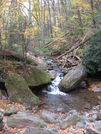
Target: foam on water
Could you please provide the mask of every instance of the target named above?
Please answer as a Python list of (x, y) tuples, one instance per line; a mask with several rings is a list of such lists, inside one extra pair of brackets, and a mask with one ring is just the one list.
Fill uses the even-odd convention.
[(60, 77), (60, 73), (57, 73), (56, 78), (53, 80), (51, 85), (48, 86), (51, 88), (51, 91), (47, 91), (44, 87), (43, 92), (47, 92), (49, 94), (58, 95), (62, 95), (66, 96), (67, 94), (63, 92), (60, 91), (58, 85), (59, 87), (59, 84), (61, 80), (63, 77)]

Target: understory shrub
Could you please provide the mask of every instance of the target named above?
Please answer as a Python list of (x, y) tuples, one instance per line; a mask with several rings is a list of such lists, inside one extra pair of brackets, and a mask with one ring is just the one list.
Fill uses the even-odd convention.
[(83, 62), (87, 68), (87, 73), (91, 74), (92, 75), (101, 75), (101, 29), (100, 32), (99, 32), (94, 36), (92, 38), (89, 42), (89, 46), (84, 53), (83, 58), (82, 57)]

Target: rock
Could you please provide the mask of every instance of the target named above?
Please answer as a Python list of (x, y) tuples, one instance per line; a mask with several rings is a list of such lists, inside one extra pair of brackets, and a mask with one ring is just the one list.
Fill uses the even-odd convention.
[(34, 59), (34, 63), (35, 61), (37, 65), (45, 70), (47, 69), (47, 64), (45, 60), (41, 57), (37, 57), (32, 55), (28, 55), (33, 61)]
[(5, 84), (9, 97), (11, 101), (18, 102), (22, 104), (25, 103), (32, 106), (37, 105), (41, 104), (40, 103), (38, 97), (32, 93), (27, 84), (25, 80), (22, 76), (19, 76), (15, 74), (11, 76), (10, 76), (6, 79), (6, 83)]
[(82, 122), (77, 122), (76, 127), (76, 129), (86, 128), (85, 127), (86, 124), (83, 124)]
[(45, 122), (50, 123), (54, 123), (58, 122), (58, 116), (50, 112), (44, 110), (41, 115), (41, 117)]
[(94, 124), (94, 128), (98, 130), (100, 130), (101, 128), (101, 121), (95, 121)]
[(100, 103), (98, 111), (100, 111), (101, 109), (101, 105)]
[(81, 81), (83, 81), (86, 76), (85, 65), (84, 67), (81, 63), (80, 65), (78, 65), (75, 69), (68, 72), (60, 82), (59, 87), (61, 91), (66, 92), (67, 92), (78, 87)]
[(0, 111), (3, 115), (4, 111), (4, 110), (0, 108)]
[(61, 129), (67, 129), (65, 128), (69, 127), (73, 125), (76, 125), (79, 120), (80, 122), (80, 115), (79, 117), (78, 113), (75, 113), (71, 115), (66, 119), (65, 119), (62, 121), (61, 121), (59, 125)]
[(0, 113), (0, 121), (1, 123), (3, 119), (3, 115), (1, 111)]
[(39, 86), (41, 85), (50, 83), (50, 78), (48, 74), (42, 69), (39, 67), (34, 67), (36, 66), (32, 67), (29, 66), (30, 69), (29, 76), (25, 75), (24, 77), (28, 85), (28, 86), (32, 87)]
[(0, 112), (0, 132), (2, 130), (4, 126), (3, 119), (3, 114), (4, 113)]
[(97, 119), (97, 115), (95, 114), (93, 114), (89, 119), (89, 121), (93, 122)]
[(101, 120), (101, 109), (97, 114), (97, 120)]
[(47, 67), (48, 70), (52, 70), (54, 67), (55, 66), (51, 63), (46, 63), (48, 64)]
[(47, 128), (37, 128), (31, 127), (27, 127), (24, 133), (25, 134), (59, 134), (59, 133), (51, 130)]
[(88, 127), (86, 130), (86, 134), (101, 134), (101, 133), (92, 127)]
[(0, 130), (1, 132), (4, 126), (4, 124), (2, 120), (0, 123)]
[(63, 108), (59, 108), (58, 107), (57, 112), (64, 113), (65, 113), (65, 109)]
[(85, 114), (81, 119), (80, 121), (83, 123), (89, 122), (89, 116), (88, 118)]
[(52, 88), (50, 84), (49, 86), (46, 87), (46, 90), (50, 92), (51, 92)]
[(80, 84), (81, 89), (82, 88), (86, 88), (87, 86), (85, 81), (82, 81)]
[(35, 127), (43, 127), (41, 128), (46, 127), (46, 123), (41, 119), (36, 118), (38, 117), (33, 116), (29, 116), (25, 113), (16, 113), (18, 114), (14, 114), (9, 117), (7, 121), (7, 125), (10, 127), (15, 128), (13, 127), (19, 128), (23, 128), (28, 126)]
[(17, 109), (13, 107), (9, 107), (11, 108), (7, 108), (4, 113), (5, 116), (9, 116), (13, 114), (16, 114), (17, 113)]
[(67, 113), (69, 114), (73, 114), (78, 112), (75, 110), (71, 110)]
[(90, 109), (91, 106), (90, 103), (86, 103), (84, 107), (86, 109)]
[(50, 71), (49, 74), (49, 75), (52, 81), (53, 80), (54, 80), (56, 76), (54, 72)]

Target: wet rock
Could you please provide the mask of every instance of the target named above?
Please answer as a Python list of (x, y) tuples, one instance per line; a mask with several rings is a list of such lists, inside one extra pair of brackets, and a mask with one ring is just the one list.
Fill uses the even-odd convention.
[(17, 113), (17, 109), (13, 107), (9, 107), (11, 108), (7, 108), (4, 113), (5, 116), (9, 116), (13, 114), (16, 114)]
[(46, 87), (46, 90), (50, 92), (51, 92), (52, 88), (51, 90), (51, 85), (50, 85)]
[(76, 125), (77, 122), (80, 121), (80, 115), (79, 117), (78, 113), (75, 113), (71, 115), (66, 119), (62, 120), (59, 125), (60, 128), (62, 129), (66, 129), (66, 128), (71, 126), (72, 125)]
[(94, 128), (98, 130), (100, 130), (101, 128), (101, 121), (95, 121), (94, 124)]
[(49, 62), (47, 66), (48, 70), (52, 70), (54, 67), (55, 66), (50, 63)]
[(27, 84), (25, 80), (22, 76), (19, 76), (15, 74), (14, 75), (7, 77), (5, 85), (10, 99), (12, 101), (17, 102), (22, 104), (25, 103), (32, 106), (39, 105), (40, 103), (39, 99), (36, 95), (32, 93)]
[(78, 65), (75, 69), (68, 72), (61, 81), (59, 85), (61, 91), (67, 92), (78, 87), (81, 81), (83, 81), (86, 76), (85, 65), (84, 67), (81, 63), (80, 65)]
[(44, 110), (41, 115), (41, 117), (45, 122), (50, 123), (54, 123), (58, 122), (58, 118), (60, 118), (58, 116), (50, 112)]
[(76, 129), (86, 128), (85, 127), (86, 124), (83, 124), (82, 122), (77, 122), (76, 127)]
[(37, 128), (31, 127), (27, 127), (24, 133), (25, 134), (58, 134), (60, 133), (50, 130), (52, 129), (44, 128)]
[(97, 120), (101, 120), (101, 109), (97, 114)]
[(54, 72), (50, 71), (49, 74), (49, 75), (52, 81), (53, 80), (54, 80), (56, 76)]
[(101, 133), (92, 127), (88, 127), (86, 130), (86, 134), (101, 134)]
[(86, 109), (90, 109), (91, 106), (90, 103), (86, 103), (84, 107)]
[(35, 127), (43, 127), (41, 128), (46, 127), (46, 123), (41, 119), (36, 118), (38, 117), (33, 116), (29, 116), (25, 113), (20, 113), (22, 112), (15, 114), (14, 114), (9, 117), (7, 121), (7, 125), (10, 127), (15, 128), (13, 127), (19, 128), (23, 128), (28, 126)]
[(82, 88), (86, 88), (87, 86), (86, 82), (84, 81), (83, 80), (80, 84), (81, 89)]

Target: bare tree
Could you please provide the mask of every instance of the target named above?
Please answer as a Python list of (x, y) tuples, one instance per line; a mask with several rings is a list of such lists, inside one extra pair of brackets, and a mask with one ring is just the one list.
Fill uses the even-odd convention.
[(92, 21), (94, 28), (96, 24), (94, 16), (94, 9), (93, 0), (91, 0), (91, 8), (92, 20)]
[(31, 24), (32, 26), (31, 21), (31, 0), (29, 0), (29, 50), (31, 51), (32, 50), (32, 46), (31, 35)]

